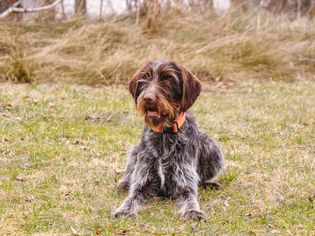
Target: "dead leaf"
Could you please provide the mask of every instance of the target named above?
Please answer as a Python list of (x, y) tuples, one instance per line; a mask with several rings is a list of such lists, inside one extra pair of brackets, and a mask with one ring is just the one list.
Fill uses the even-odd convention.
[(25, 169), (30, 169), (32, 166), (32, 164), (28, 162), (23, 165)]
[(315, 191), (314, 193), (310, 195), (308, 199), (309, 199), (310, 202), (313, 202), (315, 199)]
[(5, 137), (0, 137), (0, 141), (3, 142), (9, 142), (9, 139)]
[(70, 191), (64, 194), (64, 198), (67, 199), (70, 195)]
[(105, 120), (105, 122), (112, 122), (112, 117), (113, 119), (114, 114), (110, 114)]
[(30, 203), (34, 202), (34, 197), (33, 196), (29, 196), (25, 198), (25, 202)]
[(30, 214), (27, 212), (23, 212), (22, 215), (24, 217), (26, 217)]
[(99, 229), (97, 228), (95, 232), (96, 235), (101, 235), (101, 229)]
[(253, 215), (251, 213), (247, 213), (246, 212), (245, 217), (251, 217)]
[(124, 230), (119, 233), (117, 234), (120, 235), (126, 235), (127, 234), (127, 230)]
[(26, 181), (26, 178), (22, 176), (17, 176), (16, 179), (17, 181), (24, 182)]
[(74, 144), (76, 145), (81, 144), (81, 145), (84, 144), (82, 140), (76, 140)]
[(73, 234), (76, 235), (80, 235), (79, 230), (76, 229), (70, 225), (70, 228)]
[(100, 120), (100, 117), (95, 115), (87, 115), (85, 118), (85, 120), (91, 120), (96, 121)]

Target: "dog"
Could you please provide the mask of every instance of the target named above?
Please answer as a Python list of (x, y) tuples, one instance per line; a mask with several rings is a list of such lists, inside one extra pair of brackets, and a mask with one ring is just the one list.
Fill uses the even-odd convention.
[(117, 209), (112, 212), (112, 217), (136, 215), (143, 204), (150, 198), (155, 195), (172, 199), (176, 199), (183, 219), (188, 220), (200, 220), (206, 217), (204, 212), (200, 210), (198, 199), (198, 185), (220, 187), (213, 181), (222, 169), (224, 164), (223, 155), (218, 145), (205, 134), (199, 131), (193, 117), (187, 111), (194, 103), (201, 91), (201, 83), (188, 69), (171, 61), (150, 61), (136, 72), (129, 82), (129, 90), (135, 101), (137, 109), (145, 120), (145, 125), (140, 143), (134, 147), (129, 156), (127, 167), (122, 178), (117, 186), (122, 190), (129, 190), (128, 196)]

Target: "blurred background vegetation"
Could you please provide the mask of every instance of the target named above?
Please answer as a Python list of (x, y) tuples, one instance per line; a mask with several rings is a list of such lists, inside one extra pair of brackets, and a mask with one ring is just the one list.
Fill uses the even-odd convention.
[(228, 86), (237, 81), (252, 80), (282, 80), (291, 81), (301, 79), (314, 79), (315, 69), (315, 29), (314, 24), (315, 0), (165, 0), (130, 0), (118, 1), (100, 0), (96, 1), (78, 0), (72, 1), (64, 0), (0, 0), (0, 81), (41, 82), (59, 81), (93, 85), (125, 83), (140, 65), (151, 59), (171, 59), (183, 64), (189, 68), (203, 81), (214, 83), (219, 86)]

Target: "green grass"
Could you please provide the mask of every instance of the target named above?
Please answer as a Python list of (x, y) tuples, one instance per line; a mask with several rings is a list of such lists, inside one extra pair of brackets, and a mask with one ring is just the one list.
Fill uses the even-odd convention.
[(24, 85), (0, 84), (0, 224), (1, 234), (32, 234), (36, 233), (63, 234), (82, 234), (173, 235), (220, 235), (224, 234), (247, 235), (255, 234), (262, 235), (270, 234), (315, 235), (315, 202), (309, 201), (309, 196), (315, 193), (315, 145), (315, 83), (310, 81), (302, 81), (293, 83), (274, 82), (268, 83), (243, 83), (230, 88), (211, 92), (206, 87), (192, 110), (196, 117), (201, 129), (218, 141), (222, 147), (226, 157), (226, 168), (220, 177), (224, 188), (218, 191), (201, 189), (199, 197), (202, 209), (207, 213), (207, 220), (202, 222), (181, 222), (174, 202), (155, 198), (146, 205), (136, 218), (111, 219), (109, 215), (112, 209), (118, 205), (127, 194), (116, 191), (116, 182), (125, 164), (127, 150), (140, 139), (140, 135), (143, 124), (141, 118), (136, 114), (133, 102), (126, 89), (122, 87), (112, 87), (96, 88), (85, 86), (58, 84)]

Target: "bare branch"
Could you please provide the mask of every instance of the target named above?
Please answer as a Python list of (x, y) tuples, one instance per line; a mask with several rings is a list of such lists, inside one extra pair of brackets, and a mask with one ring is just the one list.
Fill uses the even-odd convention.
[(21, 1), (19, 1), (12, 5), (12, 7), (11, 7), (1, 14), (0, 15), (0, 19), (4, 18), (10, 14), (10, 13), (15, 12), (24, 13), (33, 12), (37, 12), (41, 11), (48, 10), (63, 2), (63, 0), (57, 0), (53, 3), (45, 6), (40, 7), (30, 8), (21, 8), (17, 7), (20, 2)]

